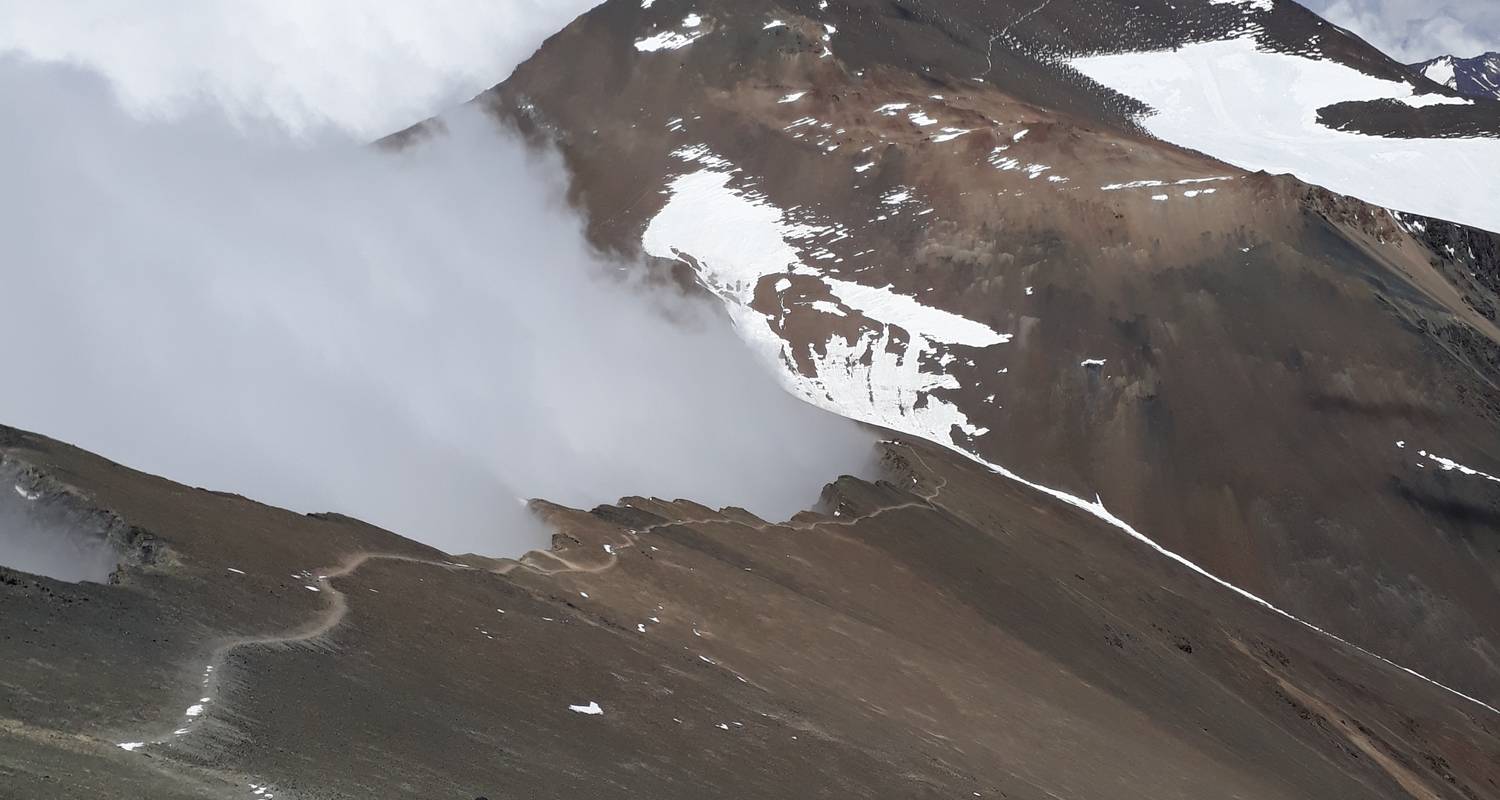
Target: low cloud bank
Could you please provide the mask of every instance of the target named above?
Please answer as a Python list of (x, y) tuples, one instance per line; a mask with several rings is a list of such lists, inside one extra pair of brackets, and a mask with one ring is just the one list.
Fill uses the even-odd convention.
[(1403, 63), (1414, 63), (1445, 55), (1469, 57), (1500, 49), (1500, 5), (1492, 0), (1310, 0), (1306, 5), (1332, 22), (1354, 32)]
[(311, 144), (229, 123), (221, 114), (179, 114), (170, 122), (144, 122), (120, 107), (106, 83), (88, 71), (0, 59), (0, 98), (16, 122), (0, 130), (6, 179), (0, 186), (0, 270), (6, 329), (0, 421), (70, 441), (146, 471), (304, 511), (337, 510), (448, 550), (514, 555), (546, 542), (519, 502), (532, 496), (583, 506), (637, 493), (739, 505), (778, 518), (811, 504), (825, 481), (868, 466), (870, 435), (785, 394), (710, 305), (633, 283), (640, 265), (610, 263), (586, 246), (578, 219), (561, 200), (566, 178), (557, 160), (532, 154), (474, 111), (452, 115), (449, 134), (397, 155), (335, 139)]
[(100, 517), (84, 513), (65, 503), (54, 502), (32, 487), (17, 469), (0, 459), (0, 564), (20, 571), (70, 582), (89, 581), (101, 583), (107, 581), (119, 561), (119, 555), (107, 541), (107, 530)]

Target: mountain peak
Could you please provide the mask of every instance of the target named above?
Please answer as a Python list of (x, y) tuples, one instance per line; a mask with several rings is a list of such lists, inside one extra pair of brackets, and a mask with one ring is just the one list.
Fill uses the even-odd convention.
[(1500, 99), (1500, 52), (1492, 51), (1470, 58), (1463, 58), (1452, 55), (1445, 55), (1412, 65), (1412, 69), (1427, 78), (1457, 91), (1464, 96), (1491, 99)]

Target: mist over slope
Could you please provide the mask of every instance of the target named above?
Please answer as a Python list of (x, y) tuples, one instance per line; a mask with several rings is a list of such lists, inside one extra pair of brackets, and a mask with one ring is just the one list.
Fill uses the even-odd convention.
[(565, 179), (557, 160), (530, 154), (476, 113), (453, 116), (447, 135), (398, 155), (339, 140), (294, 144), (276, 131), (238, 128), (215, 113), (196, 113), (172, 122), (142, 122), (118, 108), (102, 81), (85, 72), (10, 61), (0, 63), (0, 97), (26, 124), (0, 132), (8, 177), (0, 197), (6, 230), (0, 250), (11, 337), (0, 415), (6, 422), (69, 438), (138, 468), (306, 511), (332, 510), (353, 514), (445, 549), (514, 554), (545, 542), (517, 501), (535, 496), (588, 505), (631, 493), (675, 494), (782, 516), (805, 506), (828, 478), (858, 469), (868, 456), (868, 436), (789, 397), (748, 357), (722, 318), (707, 305), (631, 283), (639, 271), (592, 253), (560, 194)]

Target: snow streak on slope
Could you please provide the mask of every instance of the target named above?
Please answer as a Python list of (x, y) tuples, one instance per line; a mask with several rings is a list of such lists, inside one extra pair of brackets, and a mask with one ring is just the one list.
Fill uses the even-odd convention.
[[(1092, 501), (1031, 481), (972, 452), (972, 439), (988, 432), (971, 424), (959, 406), (930, 394), (936, 389), (959, 388), (958, 380), (942, 370), (952, 357), (948, 345), (987, 347), (1007, 343), (1011, 338), (973, 321), (893, 292), (831, 278), (802, 260), (800, 244), (817, 254), (820, 243), (849, 237), (843, 227), (810, 221), (811, 210), (783, 210), (755, 191), (739, 169), (701, 145), (676, 151), (680, 159), (707, 167), (672, 179), (665, 192), (669, 199), (643, 232), (642, 247), (653, 256), (681, 260), (693, 266), (703, 283), (720, 296), (734, 320), (737, 332), (763, 357), (772, 362), (790, 391), (811, 403), (853, 419), (879, 425), (951, 448), (1002, 476), (1085, 511), (1203, 577), (1268, 610), (1452, 694), (1500, 714), (1495, 707), (1369, 651), (1289, 613), (1257, 595), (1220, 578), (1180, 554), (1168, 550), (1109, 511), (1098, 496)], [(779, 296), (793, 289), (791, 276), (818, 278), (848, 308), (864, 315), (868, 321), (853, 341), (839, 333), (801, 355), (778, 332), (780, 319), (750, 306), (764, 279)], [(814, 364), (812, 377), (798, 368), (799, 354)]]
[(1362, 647), (1286, 611), (1255, 594), (1220, 578), (1187, 558), (1164, 547), (1109, 511), (1098, 497), (1092, 503), (1065, 492), (1030, 481), (1000, 465), (991, 463), (959, 448), (955, 449), (999, 474), (1089, 513), (1140, 541), (1162, 555), (1246, 599), (1272, 612), (1434, 686), (1500, 715), (1500, 709), (1475, 697), (1446, 685)]
[(1190, 44), (1178, 50), (1083, 57), (1070, 61), (1071, 66), (1095, 81), (1151, 105), (1156, 110), (1139, 121), (1150, 133), (1174, 144), (1195, 149), (1249, 170), (1294, 174), (1309, 182), (1383, 206), (1500, 232), (1500, 204), (1495, 201), (1494, 176), (1500, 173), (1500, 139), (1396, 139), (1333, 130), (1318, 123), (1317, 110), (1338, 102), (1389, 99), (1417, 106), (1431, 103), (1429, 97), (1415, 98), (1410, 85), (1371, 77), (1340, 64), (1261, 50), (1251, 36), (1224, 41)]

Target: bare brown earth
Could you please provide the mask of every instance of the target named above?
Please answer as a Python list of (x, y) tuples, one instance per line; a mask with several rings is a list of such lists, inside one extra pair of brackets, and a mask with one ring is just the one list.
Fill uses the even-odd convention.
[[(1331, 630), (1475, 693), (1500, 696), (1500, 495), (1491, 483), (1435, 468), (1414, 454), (1424, 450), (1500, 475), (1500, 334), (1494, 323), (1495, 236), (1435, 220), (1420, 232), (1391, 212), (1281, 176), (1248, 173), (1140, 134), (1130, 117), (1132, 103), (1070, 72), (1056, 54), (1155, 47), (1223, 35), (1255, 22), (1262, 45), (1336, 59), (1384, 77), (1399, 78), (1405, 68), (1290, 2), (1249, 18), (1234, 4), (1125, 2), (836, 2), (663, 0), (644, 10), (638, 2), (607, 2), (555, 36), (510, 79), (475, 100), (509, 127), (563, 152), (574, 174), (573, 195), (599, 244), (631, 258), (672, 177), (700, 168), (671, 153), (698, 144), (740, 169), (734, 182), (781, 208), (811, 209), (855, 235), (826, 249), (842, 261), (817, 263), (830, 275), (906, 294), (1016, 336), (1010, 344), (967, 352), (947, 368), (964, 388), (936, 391), (989, 433), (960, 443), (991, 462), (1080, 497), (1101, 496), (1111, 511), (1195, 563)], [(852, 342), (864, 319), (818, 312), (821, 283), (768, 274), (754, 300), (797, 354), (822, 347), (834, 335)], [(681, 49), (642, 53), (632, 45), (639, 37), (677, 29), (688, 12), (701, 15), (706, 36)], [(951, 141), (877, 107), (908, 102), (945, 126), (972, 131)], [(884, 193), (906, 187), (933, 213), (882, 218)], [(1146, 179), (1167, 185), (1106, 189)], [(1103, 369), (1079, 368), (1089, 358), (1106, 360)]]
[[(253, 797), (254, 785), (282, 798), (447, 797), (764, 797), (1255, 798), (1500, 796), (1500, 717), (1231, 594), (1088, 515), (923, 443), (884, 444), (885, 481), (838, 480), (824, 491), (824, 512), (772, 525), (741, 511), (635, 497), (588, 512), (538, 505), (559, 532), (554, 550), (514, 562), (445, 556), (349, 519), (300, 516), (146, 476), (44, 438), (6, 430), (1, 453), (51, 482), (39, 502), (83, 504), (129, 520), (160, 554), (154, 564), (128, 563), (112, 585), (68, 584), (0, 571), (0, 797)], [(201, 717), (182, 715), (205, 695)], [(596, 702), (602, 715), (572, 712)]]
[[(345, 517), (298, 515), (144, 475), (42, 437), (0, 428), (0, 449), (47, 503), (95, 516), (125, 558), (111, 585), (67, 584), (0, 569), (0, 797), (559, 798), (839, 797), (1182, 798), (1500, 797), (1500, 720), (1492, 711), (1248, 601), (1093, 517), (929, 444), (900, 437), (884, 447), (885, 480), (832, 482), (820, 510), (778, 526), (740, 512), (636, 497), (588, 512), (536, 505), (558, 530), (554, 550), (512, 561), (450, 556)], [(1248, 174), (1143, 136), (1129, 118), (1140, 105), (1091, 85), (1048, 59), (1057, 52), (1160, 46), (1227, 34), (1245, 22), (1237, 6), (1192, 0), (818, 2), (613, 0), (575, 22), (479, 103), (525, 135), (563, 150), (595, 242), (631, 258), (687, 143), (709, 146), (778, 207), (810, 206), (855, 232), (833, 274), (909, 294), (1016, 336), (952, 365), (965, 389), (940, 392), (990, 432), (967, 443), (978, 455), (1108, 508), (1177, 553), (1354, 643), (1494, 704), (1500, 693), (1500, 497), (1491, 483), (1418, 460), (1419, 447), (1500, 476), (1500, 338), (1495, 327), (1494, 236), (1388, 212), (1282, 177)], [(1261, 23), (1266, 43), (1318, 51), (1379, 75), (1401, 67), (1284, 1)], [(776, 302), (819, 287), (766, 279), (754, 299), (796, 346), (818, 345), (860, 323)], [(632, 43), (695, 12), (710, 35), (681, 50), (641, 54)], [(905, 101), (970, 134), (944, 143), (874, 108)], [(882, 192), (910, 186), (934, 213), (875, 222)], [(996, 148), (1049, 170), (1038, 177), (990, 163)], [(814, 136), (785, 129), (804, 115), (821, 121)], [(1224, 177), (1202, 196), (1176, 181)], [(1146, 178), (1169, 182), (1162, 188), (1102, 189)]]

